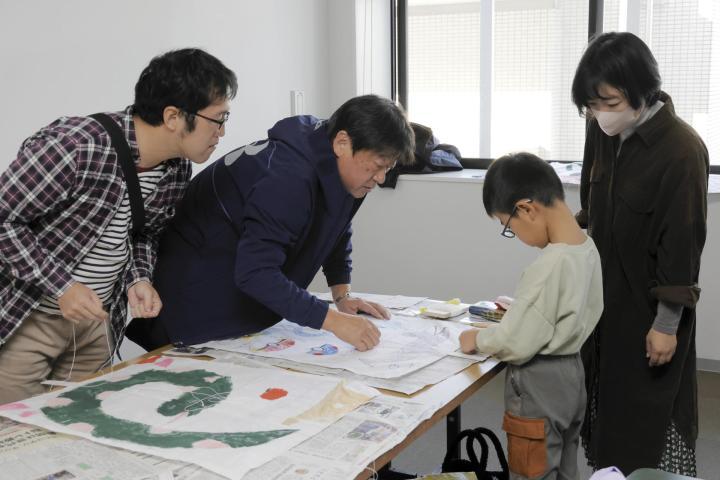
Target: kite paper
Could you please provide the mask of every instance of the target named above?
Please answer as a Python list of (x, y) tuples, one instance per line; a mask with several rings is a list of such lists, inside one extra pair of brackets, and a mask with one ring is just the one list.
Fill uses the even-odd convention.
[(288, 360), (294, 362), (348, 370), (354, 373), (379, 378), (395, 378), (408, 374), (426, 366), (457, 350), (459, 334), (467, 327), (455, 322), (393, 316), (390, 320), (372, 320), (381, 332), (380, 344), (367, 352), (360, 352), (328, 331), (303, 327), (285, 320), (257, 334), (231, 339), (207, 342), (199, 346), (229, 351)]
[(346, 384), (339, 379), (296, 373), (274, 368), (255, 368), (180, 358), (159, 357), (153, 363), (130, 366), (63, 390), (0, 406), (0, 415), (54, 431), (78, 436), (107, 445), (196, 464), (232, 479), (239, 479), (248, 471), (270, 460), (317, 433), (339, 418), (375, 396), (377, 392), (360, 384)]

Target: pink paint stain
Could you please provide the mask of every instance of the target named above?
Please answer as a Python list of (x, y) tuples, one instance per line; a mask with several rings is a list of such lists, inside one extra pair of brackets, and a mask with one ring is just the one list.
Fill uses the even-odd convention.
[(255, 351), (263, 351), (270, 352), (281, 351), (290, 348), (295, 345), (295, 341), (291, 339), (282, 339), (277, 342), (273, 342), (269, 343)]
[(166, 357), (153, 363), (158, 366), (165, 368), (169, 366), (173, 363), (173, 359), (171, 358)]
[(187, 412), (182, 412), (174, 416), (170, 422), (173, 422), (184, 419), (185, 418), (189, 415), (188, 414)]
[(22, 417), (24, 418), (32, 416), (38, 413), (37, 411), (25, 411), (20, 413), (20, 417)]
[(165, 434), (170, 432), (173, 430), (163, 427), (158, 426), (154, 426), (150, 428), (150, 433), (157, 434)]
[(178, 367), (180, 368), (175, 368), (171, 370), (174, 372), (179, 373), (188, 372), (196, 370), (196, 367)]
[(193, 443), (193, 448), (215, 449), (220, 448), (228, 448), (228, 445), (222, 442), (215, 440), (209, 439), (198, 441)]
[(90, 433), (94, 430), (94, 426), (90, 424), (82, 422), (77, 422), (79, 423), (75, 423), (67, 425), (69, 429), (84, 433)]
[(23, 403), (19, 402), (11, 402), (13, 403), (9, 403), (1, 405), (0, 406), (0, 411), (7, 411), (25, 409), (30, 408), (29, 406)]
[(57, 398), (52, 398), (47, 400), (46, 402), (46, 406), (49, 407), (61, 407), (66, 406), (72, 403), (73, 402), (71, 399), (67, 398), (55, 397)]

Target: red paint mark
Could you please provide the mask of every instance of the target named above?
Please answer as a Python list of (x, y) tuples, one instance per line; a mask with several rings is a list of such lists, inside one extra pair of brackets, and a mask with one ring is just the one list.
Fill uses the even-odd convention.
[(268, 388), (260, 397), (267, 400), (275, 400), (284, 397), (289, 393), (285, 390), (280, 388)]
[(140, 364), (146, 364), (153, 363), (161, 357), (161, 355), (156, 355), (149, 357), (138, 362)]

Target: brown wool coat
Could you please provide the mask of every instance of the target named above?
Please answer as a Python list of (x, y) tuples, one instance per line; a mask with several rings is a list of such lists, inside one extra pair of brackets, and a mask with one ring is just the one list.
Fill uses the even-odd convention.
[[(582, 209), (577, 216), (597, 245), (603, 265), (604, 311), (598, 326), (583, 347), (589, 400), (595, 387), (598, 393), (597, 416), (591, 423), (588, 412), (583, 433), (589, 456), (599, 468), (615, 464), (627, 475), (639, 467), (657, 467), (664, 446), (666, 429), (672, 420), (688, 445), (694, 447), (698, 433), (695, 336), (695, 305), (699, 297), (698, 278), (702, 250), (705, 242), (709, 159), (706, 147), (695, 131), (675, 114), (671, 99), (662, 92), (660, 99), (666, 104), (623, 143), (620, 153), (616, 155), (619, 138), (605, 135), (594, 119), (588, 124), (580, 193)], [(677, 349), (670, 363), (659, 367), (648, 367), (645, 339), (655, 317), (658, 299), (685, 306), (677, 334)]]

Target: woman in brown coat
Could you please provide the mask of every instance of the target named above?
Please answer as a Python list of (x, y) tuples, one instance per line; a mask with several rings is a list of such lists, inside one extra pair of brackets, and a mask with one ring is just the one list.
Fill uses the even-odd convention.
[(707, 185), (709, 161), (706, 147), (695, 131), (675, 114), (671, 98), (661, 90), (657, 63), (647, 46), (634, 34), (614, 32), (603, 34), (590, 43), (577, 68), (572, 88), (573, 100), (579, 111), (589, 117), (580, 192), (582, 209), (577, 216), (597, 245), (603, 265), (604, 311), (599, 324), (583, 348), (589, 404), (582, 436), (589, 464), (596, 468), (617, 465), (626, 475), (643, 466), (696, 476), (695, 445), (698, 430), (697, 419), (695, 330), (695, 306), (699, 296), (698, 279), (700, 259), (706, 236)]

